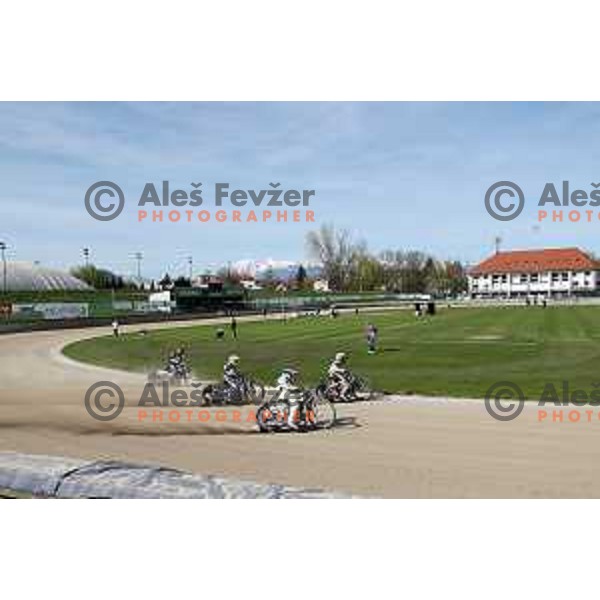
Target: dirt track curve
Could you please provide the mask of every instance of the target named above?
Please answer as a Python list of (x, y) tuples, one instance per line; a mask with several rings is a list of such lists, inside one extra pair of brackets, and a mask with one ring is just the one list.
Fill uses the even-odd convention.
[[(600, 457), (600, 421), (572, 423), (540, 423), (537, 419), (537, 407), (527, 406), (519, 418), (510, 422), (495, 421), (487, 414), (483, 402), (408, 397), (368, 404), (338, 406), (339, 424), (333, 430), (313, 433), (261, 435), (247, 418), (247, 411), (240, 416), (227, 413), (225, 422), (217, 421), (213, 410), (210, 422), (191, 421), (167, 422), (140, 421), (137, 404), (145, 382), (144, 376), (80, 365), (62, 357), (59, 349), (70, 341), (109, 333), (108, 328), (0, 335), (0, 450), (90, 458), (109, 458), (174, 467), (198, 473), (215, 474), (258, 481), (323, 488), (369, 496), (422, 498), (444, 497), (600, 497), (600, 477), (596, 466)], [(90, 385), (101, 380), (114, 381), (125, 391), (126, 407), (116, 420), (104, 423), (91, 418), (84, 406), (84, 396)]]

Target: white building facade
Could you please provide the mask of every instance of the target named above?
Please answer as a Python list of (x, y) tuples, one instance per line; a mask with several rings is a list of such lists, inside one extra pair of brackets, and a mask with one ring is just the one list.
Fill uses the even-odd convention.
[(491, 296), (508, 297), (591, 295), (600, 293), (600, 263), (586, 253), (576, 248), (499, 252), (470, 270), (468, 276), (468, 284), (471, 297), (487, 297)]

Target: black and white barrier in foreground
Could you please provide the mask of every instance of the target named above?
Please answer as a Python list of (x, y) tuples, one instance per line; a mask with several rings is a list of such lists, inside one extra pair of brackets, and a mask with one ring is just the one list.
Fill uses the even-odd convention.
[(280, 499), (295, 498), (320, 499), (349, 497), (343, 495), (314, 489), (296, 488), (271, 484), (260, 484), (212, 476), (196, 475), (172, 469), (131, 464), (109, 460), (92, 461), (59, 457), (0, 452), (0, 489), (42, 498), (117, 498), (126, 499), (143, 498), (147, 499), (166, 498), (231, 499)]

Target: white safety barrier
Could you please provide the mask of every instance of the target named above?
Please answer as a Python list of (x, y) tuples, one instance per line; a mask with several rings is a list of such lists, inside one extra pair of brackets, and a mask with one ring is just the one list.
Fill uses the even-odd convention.
[(168, 468), (138, 465), (106, 460), (90, 461), (60, 457), (0, 452), (0, 489), (46, 498), (119, 498), (123, 499), (146, 498), (251, 499), (255, 498), (269, 499), (304, 498), (308, 499), (345, 498), (349, 496), (314, 489), (298, 488), (272, 484), (261, 484), (212, 476), (196, 475)]

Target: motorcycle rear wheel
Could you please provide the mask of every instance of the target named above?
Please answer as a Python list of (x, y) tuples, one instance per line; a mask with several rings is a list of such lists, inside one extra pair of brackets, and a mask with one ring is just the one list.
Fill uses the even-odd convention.
[(258, 408), (256, 415), (256, 420), (260, 431), (266, 433), (274, 432), (277, 428), (277, 423), (274, 418), (273, 412), (268, 405), (263, 405)]

